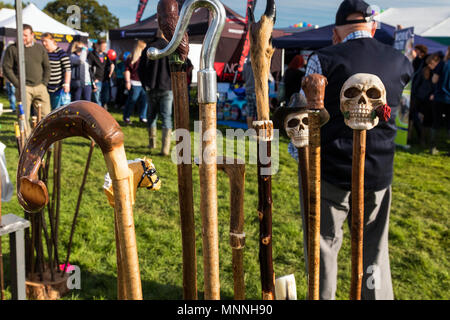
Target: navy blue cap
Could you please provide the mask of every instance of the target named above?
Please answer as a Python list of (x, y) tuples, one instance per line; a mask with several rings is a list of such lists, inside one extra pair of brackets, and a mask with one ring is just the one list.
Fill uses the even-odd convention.
[(362, 23), (369, 22), (365, 19), (355, 20), (347, 20), (348, 16), (354, 13), (361, 13), (364, 18), (371, 16), (371, 12), (368, 12), (370, 6), (364, 1), (360, 0), (346, 0), (341, 3), (336, 14), (336, 23), (335, 21), (336, 26), (340, 26), (350, 24), (358, 23)]

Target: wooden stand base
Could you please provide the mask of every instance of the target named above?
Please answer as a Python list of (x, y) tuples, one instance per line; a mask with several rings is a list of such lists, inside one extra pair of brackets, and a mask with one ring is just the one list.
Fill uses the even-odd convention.
[(49, 269), (43, 273), (43, 281), (39, 281), (39, 276), (36, 274), (33, 279), (26, 281), (26, 293), (27, 299), (32, 300), (57, 300), (69, 293), (70, 289), (68, 290), (67, 281), (70, 275), (66, 272), (62, 278), (60, 272), (55, 272), (55, 281), (51, 281), (51, 277)]

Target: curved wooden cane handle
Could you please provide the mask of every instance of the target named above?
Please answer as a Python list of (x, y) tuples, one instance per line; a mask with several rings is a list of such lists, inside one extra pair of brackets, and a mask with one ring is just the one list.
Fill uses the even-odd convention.
[(77, 101), (66, 106), (55, 110), (49, 114), (39, 122), (37, 126), (28, 139), (19, 158), (17, 177), (17, 191), (19, 203), (28, 212), (39, 212), (48, 202), (48, 193), (47, 188), (43, 182), (38, 179), (38, 170), (45, 153), (50, 146), (55, 142), (62, 139), (75, 136), (81, 136), (87, 138), (92, 138), (99, 146), (105, 155), (117, 147), (123, 145), (123, 134), (121, 128), (113, 117), (104, 109), (94, 103), (86, 101)]
[[(157, 8), (158, 24), (163, 33), (165, 38), (169, 41), (171, 40), (174, 34), (179, 18), (178, 2), (175, 0), (159, 0)], [(181, 61), (186, 61), (189, 51), (189, 37), (186, 31), (176, 51), (179, 55)]]

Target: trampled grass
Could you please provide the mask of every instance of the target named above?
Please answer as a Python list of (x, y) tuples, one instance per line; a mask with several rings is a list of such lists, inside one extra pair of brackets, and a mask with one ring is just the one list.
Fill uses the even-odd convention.
[[(424, 150), (413, 148), (407, 151), (399, 149), (396, 154), (390, 229), (390, 256), (395, 299), (450, 299), (449, 252), (450, 172), (450, 158), (443, 153), (450, 151), (450, 140), (442, 136), (440, 156), (431, 156)], [(122, 127), (125, 135), (125, 144), (128, 160), (146, 156), (152, 157), (162, 182), (161, 190), (156, 192), (143, 189), (138, 190), (134, 212), (144, 299), (182, 299), (182, 255), (176, 166), (169, 157), (149, 154), (147, 129), (135, 119), (135, 125)], [(100, 148), (95, 148), (80, 210), (70, 262), (81, 268), (81, 290), (74, 290), (64, 299), (116, 299), (116, 266), (113, 215), (102, 189), (106, 167)], [(274, 268), (277, 276), (295, 273), (298, 298), (305, 299), (307, 290), (298, 189), (297, 164), (287, 153), (287, 140), (282, 138), (280, 142), (280, 170), (273, 178), (273, 246)], [(64, 258), (79, 189), (89, 148), (89, 141), (82, 138), (69, 138), (63, 142), (60, 240), (60, 256)], [(258, 254), (259, 224), (256, 213), (258, 193), (255, 165), (246, 165), (245, 206), (245, 221), (246, 245), (244, 252), (246, 295), (247, 299), (261, 299)], [(229, 223), (229, 182), (224, 173), (218, 172), (220, 262), (221, 298), (233, 299), (233, 282), (231, 260), (231, 249), (228, 243)], [(5, 112), (0, 118), (0, 141), (6, 145), (6, 159), (10, 178), (15, 182), (18, 155), (13, 130), (14, 114)], [(347, 299), (350, 285), (350, 239), (348, 227), (344, 226), (345, 240), (339, 255), (338, 299)], [(203, 298), (203, 274), (201, 228), (199, 205), (200, 192), (198, 170), (193, 168), (199, 298)], [(12, 201), (2, 204), (2, 214), (13, 213), (23, 217), (15, 192)], [(8, 238), (3, 236), (6, 278), (8, 279)], [(113, 116), (123, 125), (121, 114), (113, 111)], [(9, 105), (5, 99), (1, 97), (0, 102)]]

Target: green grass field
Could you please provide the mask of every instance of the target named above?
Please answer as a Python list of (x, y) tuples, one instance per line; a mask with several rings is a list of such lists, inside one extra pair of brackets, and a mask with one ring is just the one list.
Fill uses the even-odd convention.
[[(442, 133), (440, 144), (441, 155), (433, 156), (416, 146), (406, 151), (399, 149), (396, 154), (390, 229), (390, 256), (395, 299), (450, 299), (449, 229), (450, 197), (450, 157), (446, 155), (450, 150), (450, 140)], [(182, 277), (181, 236), (178, 203), (176, 166), (169, 158), (149, 154), (147, 129), (134, 118), (135, 125), (122, 128), (125, 134), (125, 145), (128, 159), (148, 156), (152, 158), (162, 181), (161, 190), (156, 192), (139, 189), (134, 210), (144, 299), (182, 299)], [(79, 266), (81, 270), (81, 290), (74, 290), (64, 299), (116, 299), (116, 267), (113, 211), (108, 204), (102, 188), (106, 166), (100, 149), (96, 147), (93, 157), (80, 211), (70, 263)], [(287, 152), (287, 139), (282, 138), (280, 142), (280, 170), (273, 178), (273, 245), (274, 267), (276, 276), (294, 273), (296, 278), (298, 299), (305, 299), (307, 290), (297, 178), (297, 165)], [(82, 138), (70, 138), (63, 142), (60, 247), (60, 255), (64, 258), (79, 188), (89, 148), (89, 141)], [(245, 205), (245, 222), (246, 242), (244, 263), (246, 288), (246, 298), (251, 299), (261, 299), (258, 254), (257, 184), (255, 164), (246, 166)], [(228, 244), (229, 220), (229, 189), (228, 178), (220, 171), (218, 180), (221, 299), (233, 299), (231, 250)], [(14, 184), (18, 158), (13, 129), (15, 117), (12, 113), (4, 113), (0, 118), (0, 141), (7, 146), (6, 153), (7, 167)], [(337, 299), (348, 299), (350, 283), (350, 239), (348, 227), (345, 225), (345, 240), (339, 256), (339, 267)], [(203, 273), (198, 169), (193, 169), (195, 218), (196, 222), (198, 281), (199, 298), (203, 299)], [(2, 204), (2, 214), (13, 213), (23, 217), (15, 192), (12, 201)], [(6, 277), (8, 282), (8, 238), (3, 237)], [(113, 116), (123, 125), (121, 114), (113, 111)], [(7, 100), (1, 97), (0, 102), (8, 106)], [(6, 297), (10, 297), (8, 285)]]

